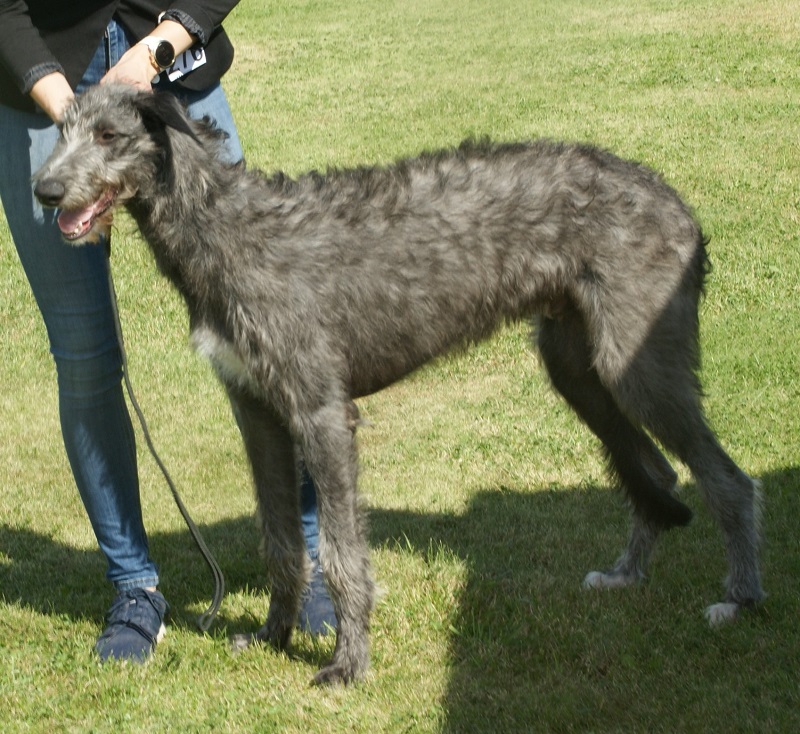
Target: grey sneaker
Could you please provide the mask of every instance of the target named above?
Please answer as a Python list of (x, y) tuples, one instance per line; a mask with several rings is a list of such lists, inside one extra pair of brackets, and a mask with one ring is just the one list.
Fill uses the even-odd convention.
[(166, 631), (163, 621), (169, 607), (163, 595), (157, 591), (153, 592), (139, 588), (119, 592), (106, 615), (106, 628), (97, 640), (94, 648), (101, 660), (128, 660), (138, 663), (144, 663), (150, 656)]

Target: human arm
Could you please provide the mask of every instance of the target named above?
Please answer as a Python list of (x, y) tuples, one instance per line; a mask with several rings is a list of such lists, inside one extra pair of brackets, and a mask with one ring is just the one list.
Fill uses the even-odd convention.
[[(84, 0), (80, 3), (61, 0), (0, 0), (0, 103), (21, 109), (34, 110), (34, 101), (56, 120), (71, 98), (69, 87), (78, 83), (112, 13), (138, 39), (155, 32), (169, 36), (178, 52), (190, 42), (211, 49), (210, 61), (181, 82), (189, 89), (200, 89), (215, 82), (230, 66), (234, 50), (221, 27), (222, 21), (236, 4), (236, 0), (174, 0), (161, 20), (174, 22), (173, 30), (182, 34), (181, 25), (190, 35), (180, 38), (161, 28), (156, 31), (157, 18), (171, 0), (138, 0), (134, 3), (117, 5), (113, 0)], [(119, 67), (114, 73), (147, 88), (155, 72), (146, 47), (141, 46), (125, 62), (138, 59), (138, 63)]]
[[(100, 84), (114, 82), (130, 84), (144, 91), (150, 91), (152, 79), (159, 73), (159, 69), (153, 64), (151, 53), (146, 45), (139, 43), (133, 45), (107, 73), (102, 79)], [(170, 20), (162, 20), (149, 35), (167, 40), (171, 43), (177, 55), (194, 45), (195, 39), (180, 23)]]

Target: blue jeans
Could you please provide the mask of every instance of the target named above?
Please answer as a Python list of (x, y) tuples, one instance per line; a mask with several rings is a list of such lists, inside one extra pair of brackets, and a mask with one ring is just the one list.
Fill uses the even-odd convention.
[[(0, 105), (0, 197), (16, 248), (45, 323), (57, 371), (60, 421), (66, 450), (73, 474), (99, 545), (108, 562), (107, 577), (118, 590), (158, 585), (158, 568), (150, 556), (141, 511), (134, 433), (122, 389), (121, 355), (117, 343), (106, 276), (105, 249), (102, 245), (77, 247), (65, 244), (57, 227), (54, 210), (43, 210), (33, 195), (30, 178), (51, 153), (59, 133), (46, 115), (22, 112)], [(159, 93), (177, 92), (194, 117), (210, 116), (228, 135), (228, 153), (233, 162), (242, 158), (242, 151), (225, 95), (219, 85), (200, 93), (172, 90), (162, 82), (157, 87)], [(77, 91), (97, 82), (131, 45), (123, 29), (112, 21)], [(310, 552), (316, 550), (317, 538), (316, 496), (311, 481), (304, 481), (302, 496), (303, 523)]]

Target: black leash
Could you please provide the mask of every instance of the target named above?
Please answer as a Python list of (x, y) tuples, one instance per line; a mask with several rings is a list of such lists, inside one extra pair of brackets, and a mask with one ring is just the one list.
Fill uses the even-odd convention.
[(196, 544), (213, 575), (215, 588), (213, 599), (208, 609), (197, 618), (197, 625), (203, 632), (207, 631), (215, 618), (222, 601), (225, 589), (224, 576), (215, 558), (208, 548), (199, 530), (192, 519), (180, 497), (168, 471), (155, 448), (143, 413), (136, 399), (130, 382), (128, 364), (119, 314), (117, 299), (111, 270), (110, 253), (107, 248), (106, 264), (111, 304), (113, 313), (118, 344), (120, 348), (124, 380), (127, 392), (140, 424), (149, 450), (164, 477), (176, 504)]

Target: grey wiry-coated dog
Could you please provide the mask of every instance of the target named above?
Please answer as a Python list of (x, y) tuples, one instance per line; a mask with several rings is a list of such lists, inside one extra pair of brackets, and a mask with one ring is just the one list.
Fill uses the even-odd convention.
[(485, 338), (504, 322), (525, 318), (538, 322), (537, 343), (554, 385), (598, 437), (633, 509), (633, 530), (629, 546), (611, 570), (587, 575), (586, 586), (611, 588), (640, 580), (660, 530), (689, 522), (691, 512), (674, 495), (677, 476), (648, 433), (677, 455), (691, 470), (725, 536), (729, 566), (725, 601), (706, 610), (712, 624), (735, 616), (739, 608), (762, 599), (757, 555), (758, 535), (754, 484), (723, 451), (701, 412), (698, 379), (698, 305), (706, 270), (705, 244), (700, 229), (676, 193), (649, 170), (589, 147), (541, 142), (511, 145), (471, 144), (377, 168), (309, 174), (296, 180), (222, 164), (214, 153), (220, 141), (208, 125), (190, 121), (170, 95), (141, 94), (119, 86), (91, 89), (68, 110), (57, 149), (36, 176), (36, 194), (45, 205), (61, 208), (60, 223), (68, 240), (83, 241), (108, 225), (110, 211), (123, 203), (134, 216), (160, 267), (187, 301), (194, 346), (211, 359), (235, 406), (253, 470), (271, 587), (271, 604), (265, 624), (255, 637), (281, 647), (288, 645), (305, 582), (306, 562), (299, 516), (295, 446), (317, 485), (321, 531), (320, 559), (338, 617), (334, 659), (316, 675), (319, 683), (361, 678), (368, 666), (368, 630), (374, 590), (356, 496), (357, 465), (352, 400), (383, 388), (446, 350)]

